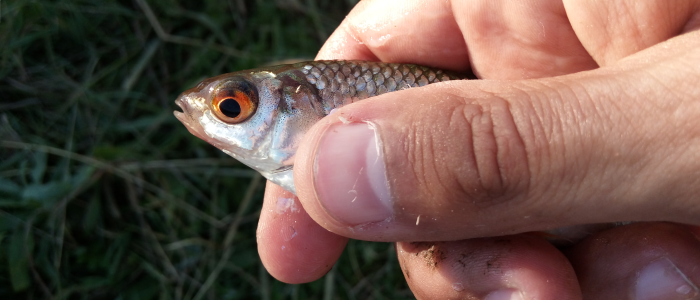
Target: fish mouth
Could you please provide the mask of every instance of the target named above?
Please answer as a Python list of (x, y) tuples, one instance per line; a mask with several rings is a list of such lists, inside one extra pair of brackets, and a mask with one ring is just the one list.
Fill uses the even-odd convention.
[(175, 103), (182, 111), (175, 110), (173, 113), (174, 113), (175, 117), (183, 123), (187, 122), (186, 121), (186, 115), (187, 109), (186, 111), (186, 106), (180, 97), (176, 100), (175, 99)]
[(182, 111), (178, 111), (176, 110), (173, 112), (175, 117), (184, 125), (191, 134), (199, 138), (220, 149), (226, 148), (226, 145), (220, 142), (213, 138), (209, 137), (197, 119), (199, 114), (197, 109), (190, 104), (187, 97), (182, 94), (175, 102), (176, 105), (182, 109)]
[(210, 140), (204, 132), (201, 126), (196, 126), (198, 125), (191, 113), (191, 108), (181, 95), (175, 102), (178, 107), (182, 109), (182, 111), (177, 110), (173, 111), (174, 115), (188, 130), (192, 134), (206, 141), (211, 143)]

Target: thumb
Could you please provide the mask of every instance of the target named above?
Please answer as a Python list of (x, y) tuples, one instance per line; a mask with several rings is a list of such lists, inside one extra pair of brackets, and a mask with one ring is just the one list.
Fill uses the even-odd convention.
[(314, 126), (306, 136), (297, 154), (295, 165), (295, 185), (303, 205), (315, 221), (333, 232), (353, 238), (388, 241), (447, 240), (539, 230), (578, 224), (626, 221), (661, 220), (700, 224), (700, 119), (700, 32), (693, 32), (675, 38), (620, 61), (617, 65), (567, 76), (523, 81), (454, 81), (387, 94), (343, 107)]

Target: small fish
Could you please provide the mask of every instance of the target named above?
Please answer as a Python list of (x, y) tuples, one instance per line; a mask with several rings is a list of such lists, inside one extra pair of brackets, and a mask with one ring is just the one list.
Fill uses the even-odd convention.
[(416, 65), (357, 61), (313, 61), (227, 73), (204, 80), (195, 87), (183, 92), (175, 102), (183, 111), (174, 111), (175, 115), (191, 133), (259, 172), (269, 180), (296, 194), (293, 179), (294, 156), (303, 136), (311, 126), (335, 109), (360, 100), (390, 92), (424, 86), (428, 84), (452, 80), (474, 78), (472, 74), (460, 75)]
[[(354, 102), (389, 92), (424, 86), (428, 84), (459, 79), (475, 79), (473, 74), (458, 75), (417, 65), (384, 63), (360, 61), (314, 61), (240, 71), (221, 75), (204, 80), (195, 87), (183, 92), (175, 102), (183, 111), (174, 111), (175, 115), (191, 133), (259, 172), (269, 180), (296, 194), (293, 179), (294, 156), (303, 136), (311, 126), (335, 109)], [(546, 239), (559, 247), (570, 245), (591, 234), (622, 223), (577, 225), (530, 233)]]

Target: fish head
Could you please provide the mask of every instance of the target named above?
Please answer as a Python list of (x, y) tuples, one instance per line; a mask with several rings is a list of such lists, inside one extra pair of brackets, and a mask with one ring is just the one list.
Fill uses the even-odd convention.
[(268, 67), (225, 74), (205, 80), (180, 95), (175, 103), (182, 108), (182, 112), (175, 112), (176, 117), (196, 136), (206, 141), (259, 172), (269, 180), (294, 194), (293, 170), (295, 154), (306, 132), (322, 118), (342, 106), (384, 93), (422, 86), (433, 83), (464, 78), (474, 78), (473, 74), (457, 75), (417, 65), (359, 61), (315, 61)]
[(308, 91), (302, 80), (295, 80), (288, 75), (280, 75), (278, 71), (243, 71), (225, 74), (207, 79), (181, 94), (175, 102), (183, 111), (174, 111), (175, 115), (191, 133), (259, 172), (273, 182), (294, 193), (293, 168), (294, 156), (304, 133), (322, 117), (313, 108), (310, 102), (313, 95), (302, 91)]

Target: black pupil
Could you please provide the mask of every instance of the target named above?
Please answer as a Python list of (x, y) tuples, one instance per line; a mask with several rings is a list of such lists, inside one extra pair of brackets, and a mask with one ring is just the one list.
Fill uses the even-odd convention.
[(241, 107), (239, 103), (235, 100), (230, 98), (222, 101), (219, 106), (220, 111), (226, 116), (232, 118), (234, 118), (240, 115), (241, 111)]

